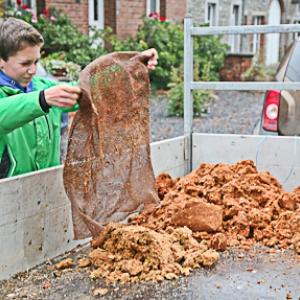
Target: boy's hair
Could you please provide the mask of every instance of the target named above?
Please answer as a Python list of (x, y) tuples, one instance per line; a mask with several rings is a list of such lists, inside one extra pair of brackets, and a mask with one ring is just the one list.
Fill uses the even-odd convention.
[(7, 62), (8, 58), (16, 54), (17, 52), (22, 50), (29, 46), (43, 45), (44, 41), (41, 35), (33, 26), (26, 22), (20, 19), (10, 17), (8, 18), (0, 19), (0, 58)]

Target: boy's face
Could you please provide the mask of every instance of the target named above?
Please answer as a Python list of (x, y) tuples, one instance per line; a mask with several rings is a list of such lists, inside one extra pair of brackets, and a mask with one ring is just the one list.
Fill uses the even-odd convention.
[(2, 71), (8, 76), (14, 80), (18, 83), (23, 87), (26, 88), (30, 82), (32, 78), (36, 73), (37, 68), (36, 64), (40, 58), (40, 52), (41, 48), (40, 44), (35, 46), (29, 46), (20, 51), (17, 52), (14, 56), (10, 56), (7, 61), (1, 60)]

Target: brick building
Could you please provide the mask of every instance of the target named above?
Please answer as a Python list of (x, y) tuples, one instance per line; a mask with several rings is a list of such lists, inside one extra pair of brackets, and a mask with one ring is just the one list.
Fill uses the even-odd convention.
[[(74, 25), (78, 26), (83, 33), (88, 33), (89, 24), (101, 29), (108, 26), (112, 28), (115, 34), (122, 40), (135, 35), (138, 26), (141, 22), (141, 16), (144, 14), (148, 15), (151, 12), (159, 12), (161, 16), (163, 16), (170, 20), (181, 23), (186, 15), (186, 1), (178, 0), (94, 0), (23, 0), (23, 4), (29, 4), (38, 14), (42, 13), (44, 9), (53, 6), (63, 10), (72, 20)], [(16, 1), (14, 0), (6, 0), (9, 1)]]

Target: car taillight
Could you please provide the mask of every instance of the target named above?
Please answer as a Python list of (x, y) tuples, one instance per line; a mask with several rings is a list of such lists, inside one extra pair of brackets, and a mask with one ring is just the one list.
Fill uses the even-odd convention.
[(263, 119), (262, 126), (264, 130), (269, 131), (277, 132), (278, 130), (278, 111), (280, 96), (280, 91), (276, 90), (272, 90), (267, 92), (264, 109), (263, 112)]

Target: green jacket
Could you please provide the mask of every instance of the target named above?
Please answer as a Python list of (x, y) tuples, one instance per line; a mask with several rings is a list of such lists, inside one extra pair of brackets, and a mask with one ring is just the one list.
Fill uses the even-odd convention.
[[(40, 106), (39, 101), (39, 92), (57, 84), (56, 82), (40, 77), (33, 77), (33, 82), (34, 92), (24, 93), (20, 90), (5, 86), (0, 86), (0, 163), (6, 146), (11, 163), (8, 177), (46, 168), (59, 165), (60, 163), (60, 130), (62, 113), (77, 110), (78, 103), (73, 108), (65, 109), (55, 107), (51, 107), (48, 112), (44, 112)], [(72, 85), (76, 85), (73, 81)]]

